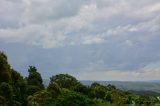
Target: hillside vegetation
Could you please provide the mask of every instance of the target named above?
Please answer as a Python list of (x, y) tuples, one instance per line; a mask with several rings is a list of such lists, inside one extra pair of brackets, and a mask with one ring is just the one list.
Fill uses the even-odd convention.
[(155, 106), (159, 106), (160, 104), (160, 98), (159, 96), (155, 96), (143, 95), (139, 96), (135, 94), (128, 91), (123, 91), (118, 89), (114, 86), (109, 84), (107, 85), (103, 85), (96, 82), (94, 82), (89, 86), (83, 84), (74, 77), (68, 74), (63, 74), (53, 75), (50, 79), (49, 85), (46, 87), (44, 87), (42, 78), (40, 74), (35, 66), (29, 66), (28, 71), (29, 75), (25, 78), (19, 73), (11, 67), (7, 60), (7, 56), (2, 52), (0, 52), (0, 106)]
[[(140, 92), (142, 91), (147, 92), (152, 92), (154, 94), (160, 95), (160, 81), (156, 80), (158, 81), (97, 81), (99, 84), (106, 85), (110, 84), (115, 86), (119, 89), (127, 91), (125, 90), (129, 91), (128, 90), (137, 92), (141, 91)], [(91, 85), (94, 81), (84, 80), (80, 82), (84, 83), (83, 84), (87, 85)], [(44, 83), (46, 83), (46, 80), (44, 80)]]

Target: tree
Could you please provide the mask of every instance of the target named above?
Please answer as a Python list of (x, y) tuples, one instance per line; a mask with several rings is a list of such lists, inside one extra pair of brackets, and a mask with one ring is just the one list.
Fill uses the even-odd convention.
[(29, 66), (28, 73), (29, 71), (29, 76), (27, 78), (28, 85), (32, 85), (37, 86), (41, 88), (44, 88), (43, 81), (41, 76), (39, 72), (38, 74), (36, 67), (34, 66)]
[(80, 93), (72, 91), (66, 89), (62, 89), (62, 94), (59, 96), (58, 97), (56, 101), (54, 106), (97, 106), (94, 101), (93, 101), (86, 96)]
[(44, 89), (43, 81), (41, 76), (39, 72), (38, 74), (36, 67), (34, 66), (29, 66), (28, 73), (29, 71), (29, 74), (27, 78), (26, 78), (28, 86), (27, 89), (27, 94), (30, 95), (34, 94), (36, 92)]
[(28, 85), (27, 88), (27, 95), (32, 95), (37, 92), (41, 90), (43, 90), (38, 86), (32, 85)]
[(88, 95), (89, 93), (89, 87), (86, 86), (80, 83), (78, 84), (76, 86), (75, 85), (73, 90), (77, 92), (84, 93), (82, 94)]
[(42, 90), (40, 91), (39, 91), (35, 93), (31, 96), (31, 95), (27, 97), (27, 99), (29, 106), (31, 105), (35, 106), (35, 104), (39, 106), (44, 106), (40, 104), (43, 104), (44, 100), (49, 97), (50, 97), (49, 91), (48, 93), (46, 90)]
[(113, 102), (111, 93), (108, 92), (105, 96), (105, 100), (111, 103)]
[(116, 90), (116, 87), (114, 85), (108, 84), (107, 86), (108, 90), (112, 91), (110, 90)]
[(14, 96), (12, 87), (7, 83), (6, 82), (2, 82), (0, 86), (0, 95), (4, 97), (8, 102), (8, 106), (9, 105), (13, 104), (13, 96)]
[(51, 93), (52, 98), (57, 98), (59, 94), (60, 96), (61, 92), (61, 89), (58, 84), (53, 82), (52, 84), (51, 82), (47, 88), (47, 91)]
[(107, 89), (106, 87), (95, 82), (93, 83), (92, 84), (90, 88), (90, 96), (93, 98), (99, 98), (104, 99)]
[(9, 83), (11, 80), (11, 75), (10, 66), (7, 61), (7, 57), (4, 53), (0, 51), (0, 84), (1, 82), (5, 82)]
[(15, 97), (16, 101), (19, 102), (24, 106), (28, 105), (25, 103), (27, 102), (26, 99), (27, 94), (26, 93), (26, 88), (27, 84), (23, 78), (20, 74), (21, 73), (19, 73), (13, 69), (11, 69), (11, 76), (12, 82), (11, 83)]
[[(7, 102), (13, 105), (13, 101), (14, 103), (14, 104), (18, 105), (19, 104), (23, 104), (21, 105), (26, 106), (27, 104), (25, 103), (26, 99), (25, 93), (26, 89), (26, 84), (22, 76), (15, 70), (11, 68), (10, 67), (9, 63), (7, 61), (7, 56), (2, 52), (0, 52), (0, 95), (4, 97)], [(3, 101), (3, 98), (0, 99)]]
[(61, 88), (65, 88), (72, 89), (73, 90), (76, 85), (81, 83), (74, 77), (70, 75), (66, 74), (60, 74), (58, 75), (52, 76), (50, 79), (50, 83), (57, 83)]
[(21, 74), (16, 71), (17, 70), (11, 69), (11, 82), (13, 85), (17, 85), (15, 84), (19, 82), (17, 81), (23, 80), (23, 77), (20, 75)]

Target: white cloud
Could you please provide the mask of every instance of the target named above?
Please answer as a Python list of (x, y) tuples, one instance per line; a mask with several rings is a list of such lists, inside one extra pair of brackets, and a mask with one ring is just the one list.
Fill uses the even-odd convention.
[(144, 6), (140, 7), (136, 9), (133, 9), (135, 10), (131, 13), (130, 14), (131, 17), (134, 17), (142, 19), (153, 18), (155, 17), (153, 16), (156, 16), (160, 11), (160, 3), (158, 2), (153, 2), (151, 3), (147, 2), (149, 3)]
[[(96, 71), (89, 71), (83, 72), (83, 71), (77, 74), (76, 75), (77, 78), (81, 80), (100, 80), (104, 81), (109, 80), (127, 81), (138, 81), (147, 80), (145, 81), (152, 80), (159, 80), (160, 74), (160, 67), (157, 69), (154, 68), (156, 67), (151, 67), (154, 69), (150, 70), (148, 69), (144, 70), (126, 71), (112, 70)], [(97, 76), (99, 77), (94, 77)]]
[[(160, 18), (156, 18), (157, 14), (160, 10), (159, 6), (159, 2), (142, 1), (137, 6), (137, 2), (122, 0), (117, 2), (111, 1), (103, 1), (99, 2), (95, 1), (91, 1), (85, 2), (87, 1), (75, 2), (76, 1), (67, 2), (63, 0), (56, 1), (50, 0), (45, 1), (43, 0), (26, 0), (14, 2), (8, 1), (4, 1), (1, 3), (7, 3), (11, 9), (6, 8), (2, 5), (1, 9), (1, 13), (3, 13), (3, 16), (0, 16), (1, 18), (4, 17), (9, 18), (8, 21), (11, 20), (11, 16), (18, 16), (12, 19), (17, 19), (17, 25), (20, 25), (16, 28), (10, 28), (6, 29), (2, 28), (0, 30), (1, 36), (0, 34), (1, 39), (5, 39), (12, 42), (22, 42), (26, 41), (27, 44), (39, 45), (45, 48), (53, 48), (65, 45), (70, 45), (71, 42), (75, 44), (75, 39), (81, 39), (76, 44), (97, 44), (102, 43), (106, 40), (105, 36), (109, 36), (113, 35), (124, 36), (124, 34), (128, 34), (131, 32), (137, 32), (141, 33), (141, 31), (150, 30), (154, 31), (158, 29), (159, 31), (159, 24), (156, 23)], [(138, 19), (140, 17), (147, 17), (144, 19), (148, 21), (136, 22), (134, 26), (130, 23), (123, 25), (120, 24), (120, 19), (117, 18), (122, 15), (127, 18), (132, 18), (133, 21)], [(108, 22), (113, 21), (117, 21), (115, 20), (119, 20), (119, 22), (113, 26), (107, 25)], [(103, 26), (97, 27), (97, 22), (103, 23), (105, 21)], [(72, 36), (77, 36), (71, 41), (70, 41)], [(97, 28), (103, 32), (96, 32)], [(96, 33), (95, 36), (91, 37), (92, 33)], [(107, 29), (107, 32), (104, 32), (103, 29)], [(151, 21), (157, 19), (156, 22)], [(65, 41), (65, 39), (70, 39), (70, 40)], [(9, 13), (12, 13), (10, 17)], [(82, 34), (84, 36), (78, 36)], [(122, 21), (126, 23), (125, 20)], [(4, 14), (7, 13), (8, 15)], [(71, 35), (69, 34), (74, 33)]]
[(81, 43), (86, 44), (96, 44), (103, 43), (105, 41), (102, 37), (96, 36), (86, 36), (82, 38), (83, 40), (83, 42)]
[[(65, 41), (65, 36), (60, 32), (57, 31), (56, 33), (49, 33), (53, 30), (50, 30), (44, 26), (40, 25), (30, 25), (17, 29), (0, 29), (0, 34), (2, 39), (4, 39), (9, 42), (26, 42), (28, 44), (42, 46), (44, 48), (52, 48), (62, 46), (63, 42), (64, 39)], [(11, 39), (8, 39), (9, 38)]]

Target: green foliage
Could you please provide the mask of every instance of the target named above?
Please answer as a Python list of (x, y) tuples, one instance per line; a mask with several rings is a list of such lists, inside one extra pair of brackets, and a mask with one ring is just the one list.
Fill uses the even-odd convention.
[(27, 78), (28, 85), (33, 85), (38, 86), (42, 88), (44, 87), (42, 78), (40, 74), (39, 72), (38, 74), (36, 67), (34, 66), (29, 66), (28, 73), (29, 71), (29, 76)]
[(27, 100), (26, 102), (27, 92), (26, 93), (27, 83), (26, 82), (20, 74), (21, 73), (19, 73), (13, 69), (11, 69), (11, 74), (12, 72), (11, 76), (12, 82), (11, 83), (13, 90), (15, 96), (14, 96), (16, 103), (17, 106), (18, 104), (21, 105), (26, 106), (27, 104), (26, 105)]
[(12, 104), (13, 102), (13, 98), (14, 94), (13, 96), (13, 90), (11, 86), (7, 83), (6, 82), (2, 82), (0, 85), (0, 95), (5, 98), (4, 101), (6, 99), (8, 103), (8, 104)]
[(92, 84), (90, 88), (90, 96), (93, 98), (99, 98), (103, 99), (105, 96), (107, 89), (106, 87), (95, 82), (95, 83)]
[(27, 79), (28, 88), (27, 86), (27, 94), (30, 95), (31, 95), (40, 90), (44, 89), (43, 81), (41, 76), (39, 72), (38, 74), (36, 67), (34, 66), (29, 66), (28, 73), (29, 71), (29, 76), (25, 79)]
[(46, 90), (43, 90), (39, 91), (33, 94), (33, 96), (31, 95), (27, 97), (28, 104), (30, 105), (39, 104), (43, 104), (43, 102), (46, 98), (50, 96), (49, 92), (46, 91)]
[(96, 106), (95, 102), (94, 102), (86, 96), (80, 93), (79, 93), (72, 91), (64, 89), (62, 89), (62, 94), (58, 97), (56, 101), (55, 106)]
[(7, 61), (7, 56), (2, 52), (0, 52), (0, 84), (1, 82), (5, 82), (9, 83), (11, 81), (11, 77), (10, 66)]
[(52, 84), (51, 82), (47, 88), (47, 91), (50, 92), (50, 93), (52, 97), (53, 98), (57, 98), (61, 93), (61, 89), (58, 84), (53, 82)]
[(55, 100), (53, 100), (53, 98), (49, 96), (45, 98), (44, 97), (42, 104), (41, 102), (41, 106), (55, 106)]
[(142, 95), (144, 96), (140, 96), (139, 99), (139, 105), (150, 106), (152, 103), (153, 102), (151, 97), (150, 97), (146, 95)]
[(74, 91), (88, 95), (89, 95), (89, 91), (90, 91), (89, 87), (86, 86), (80, 83), (78, 84), (76, 84), (73, 88)]
[(160, 96), (156, 96), (158, 97), (153, 98), (153, 104), (156, 106), (160, 106)]
[(20, 81), (23, 80), (23, 77), (20, 75), (21, 74), (16, 71), (17, 70), (11, 69), (11, 80), (13, 85), (17, 84), (19, 80)]
[(98, 106), (119, 106), (119, 105), (115, 103), (111, 103), (106, 101), (102, 99), (93, 99), (93, 100), (97, 105)]
[(1, 96), (0, 97), (0, 106), (7, 106), (7, 102), (5, 97)]
[(38, 87), (40, 86), (31, 85), (28, 85), (27, 88), (27, 95), (31, 95), (41, 90), (42, 89)]
[(112, 91), (110, 90), (116, 90), (116, 87), (114, 85), (108, 84), (107, 86), (108, 90)]
[(112, 98), (112, 94), (108, 92), (108, 94), (107, 92), (104, 98), (104, 99), (110, 103), (114, 102), (113, 101)]
[(81, 84), (80, 83), (77, 79), (70, 75), (66, 74), (61, 74), (53, 76), (50, 78), (50, 80), (51, 84), (52, 82), (56, 83), (61, 87), (63, 88), (74, 89), (74, 88), (77, 84)]

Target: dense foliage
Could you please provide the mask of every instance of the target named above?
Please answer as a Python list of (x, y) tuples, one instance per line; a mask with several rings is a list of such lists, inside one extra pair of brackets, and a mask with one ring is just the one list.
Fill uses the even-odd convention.
[(44, 87), (42, 78), (40, 74), (35, 66), (29, 66), (28, 73), (30, 74), (25, 78), (24, 79), (22, 75), (15, 70), (11, 68), (7, 60), (7, 56), (2, 52), (0, 52), (0, 106), (155, 106), (159, 106), (160, 104), (160, 96), (141, 95), (141, 96), (132, 93), (128, 91), (122, 91), (118, 89), (114, 86), (109, 84), (110, 85), (102, 85), (98, 83), (95, 82), (90, 85), (92, 86), (86, 86), (81, 83), (74, 77), (70, 75), (66, 74), (53, 75), (50, 79), (50, 83), (49, 84), (46, 88)]

